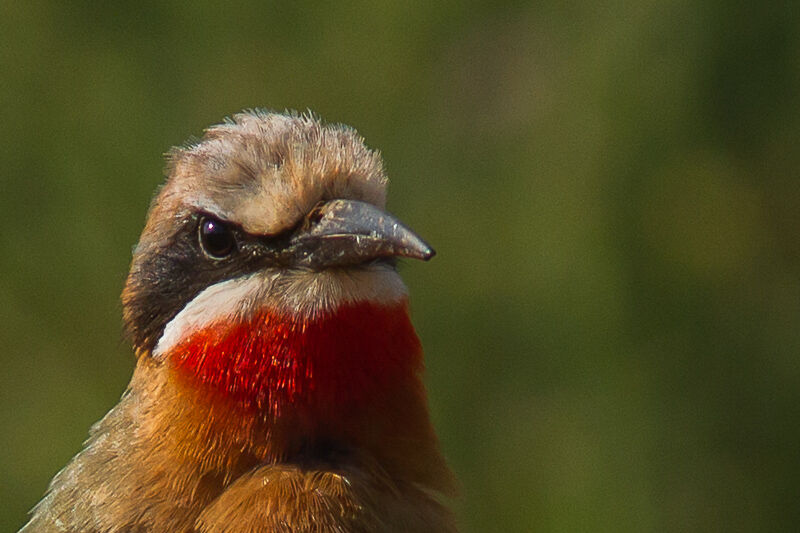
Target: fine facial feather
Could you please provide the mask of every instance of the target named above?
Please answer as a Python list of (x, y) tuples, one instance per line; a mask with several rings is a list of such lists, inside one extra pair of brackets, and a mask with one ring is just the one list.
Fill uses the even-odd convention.
[(173, 212), (172, 201), (210, 211), (227, 220), (237, 221), (249, 234), (276, 234), (291, 227), (320, 201), (338, 198), (361, 200), (380, 207), (384, 207), (387, 181), (379, 153), (366, 148), (362, 138), (352, 129), (341, 125), (323, 125), (311, 116), (288, 116), (255, 112), (236, 115), (233, 121), (209, 128), (203, 140), (196, 145), (173, 151), (171, 155), (171, 178), (158, 203)]
[(314, 117), (256, 112), (235, 115), (232, 121), (209, 128), (200, 143), (171, 151), (168, 180), (153, 202), (144, 231), (135, 250), (130, 274), (122, 296), (126, 333), (139, 354), (152, 351), (167, 324), (186, 304), (208, 286), (261, 268), (260, 264), (249, 269), (246, 261), (230, 265), (204, 262), (196, 246), (196, 228), (200, 214), (208, 213), (235, 224), (249, 235), (278, 235), (293, 227), (320, 202), (336, 198), (361, 200), (383, 208), (387, 182), (380, 155), (366, 147), (361, 137), (350, 127), (338, 125), (324, 125)]

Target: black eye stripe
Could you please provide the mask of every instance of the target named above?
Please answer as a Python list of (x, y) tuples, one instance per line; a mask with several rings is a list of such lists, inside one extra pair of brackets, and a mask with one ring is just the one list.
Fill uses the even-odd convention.
[[(135, 256), (129, 281), (125, 303), (126, 313), (126, 334), (138, 349), (153, 350), (166, 325), (189, 302), (206, 288), (222, 281), (235, 278), (261, 270), (268, 266), (279, 264), (279, 254), (288, 244), (298, 225), (276, 235), (260, 235), (248, 233), (238, 224), (219, 218), (211, 213), (200, 211), (187, 214), (171, 236), (163, 237), (157, 246), (146, 247), (146, 252)], [(201, 232), (205, 221), (210, 221), (217, 225), (221, 235), (229, 235), (235, 244), (226, 256), (227, 246), (223, 240), (216, 248), (209, 242), (204, 244)]]

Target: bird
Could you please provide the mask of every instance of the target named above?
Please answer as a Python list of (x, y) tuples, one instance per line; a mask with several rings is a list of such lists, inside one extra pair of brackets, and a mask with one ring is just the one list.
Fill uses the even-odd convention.
[(350, 126), (327, 123), (311, 112), (276, 112), (258, 109), (241, 112), (205, 130), (203, 136), (167, 152), (166, 180), (151, 203), (144, 229), (136, 246), (121, 298), (125, 336), (132, 346), (136, 362), (132, 377), (118, 404), (93, 426), (81, 451), (55, 476), (21, 532), (286, 532), (457, 531), (457, 523), (451, 508), (459, 486), (443, 454), (429, 414), (422, 347), (410, 318), (408, 291), (397, 271), (398, 259), (429, 259), (436, 253), (423, 239), (385, 209), (387, 180), (383, 158)]

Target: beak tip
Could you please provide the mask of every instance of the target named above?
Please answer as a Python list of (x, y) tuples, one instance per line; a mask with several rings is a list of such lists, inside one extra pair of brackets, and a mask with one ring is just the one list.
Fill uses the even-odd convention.
[(436, 255), (436, 251), (421, 238), (406, 228), (403, 228), (406, 232), (403, 252), (398, 253), (397, 255), (404, 255), (407, 257), (424, 261), (428, 261)]

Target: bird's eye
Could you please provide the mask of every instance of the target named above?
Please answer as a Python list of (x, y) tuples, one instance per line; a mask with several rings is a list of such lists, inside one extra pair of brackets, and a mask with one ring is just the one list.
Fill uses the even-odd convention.
[(199, 242), (204, 252), (209, 256), (216, 259), (221, 259), (226, 257), (232, 253), (236, 247), (236, 240), (232, 231), (225, 223), (213, 218), (205, 217), (200, 219), (199, 230)]

